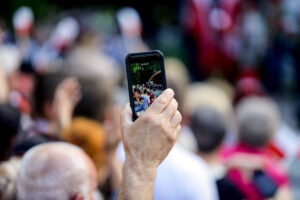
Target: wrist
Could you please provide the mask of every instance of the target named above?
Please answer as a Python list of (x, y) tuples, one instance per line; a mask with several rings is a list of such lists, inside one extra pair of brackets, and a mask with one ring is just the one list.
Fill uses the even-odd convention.
[(144, 165), (146, 164), (142, 162), (138, 162), (136, 161), (138, 160), (127, 157), (124, 164), (123, 169), (123, 177), (118, 199), (127, 200), (149, 200), (153, 199), (154, 184), (155, 182), (157, 167), (155, 167)]
[(154, 182), (156, 177), (157, 171), (157, 167), (154, 165), (150, 165), (144, 162), (138, 161), (135, 160), (130, 158), (126, 158), (123, 170), (125, 170), (134, 176), (142, 181), (147, 181)]

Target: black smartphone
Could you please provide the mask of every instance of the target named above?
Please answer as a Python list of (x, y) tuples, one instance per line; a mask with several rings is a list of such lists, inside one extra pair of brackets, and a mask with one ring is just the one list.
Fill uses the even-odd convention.
[(130, 104), (132, 109), (133, 115), (133, 120), (136, 120), (141, 114), (147, 110), (147, 109), (155, 100), (167, 87), (165, 72), (164, 63), (164, 58), (162, 53), (157, 50), (152, 51), (136, 53), (131, 53), (126, 56), (126, 62), (128, 85)]

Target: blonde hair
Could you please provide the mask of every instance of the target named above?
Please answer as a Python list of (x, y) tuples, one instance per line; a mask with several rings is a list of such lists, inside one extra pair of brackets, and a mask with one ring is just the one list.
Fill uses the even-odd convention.
[(0, 199), (7, 200), (12, 200), (16, 198), (15, 196), (16, 194), (16, 184), (15, 184), (18, 172), (20, 168), (21, 163), (21, 159), (17, 157), (13, 157), (9, 160), (1, 163), (0, 168)]

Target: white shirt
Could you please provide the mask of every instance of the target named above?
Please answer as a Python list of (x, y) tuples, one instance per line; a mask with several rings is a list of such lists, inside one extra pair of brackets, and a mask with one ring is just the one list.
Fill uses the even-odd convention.
[[(200, 158), (194, 154), (186, 150), (179, 145), (175, 145), (167, 157), (158, 168), (157, 175), (155, 183), (154, 192), (154, 200), (217, 200), (218, 198), (217, 188), (213, 178), (211, 174), (210, 170), (205, 162)], [(118, 154), (121, 160), (124, 160), (125, 156), (122, 145), (118, 150)]]

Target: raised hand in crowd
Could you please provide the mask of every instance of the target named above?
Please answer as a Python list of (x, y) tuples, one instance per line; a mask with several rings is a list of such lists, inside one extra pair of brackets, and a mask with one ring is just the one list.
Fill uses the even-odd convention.
[(77, 79), (73, 77), (69, 77), (71, 78), (66, 78), (57, 88), (55, 94), (53, 105), (54, 111), (56, 116), (57, 122), (55, 122), (58, 130), (58, 134), (62, 130), (70, 125), (72, 119), (72, 115), (75, 107), (78, 102), (81, 98), (80, 87), (79, 83)]
[(160, 164), (166, 157), (176, 142), (181, 127), (180, 123), (182, 118), (180, 113), (178, 110), (178, 104), (174, 98), (174, 92), (170, 89), (166, 89), (149, 108), (146, 112), (139, 117), (135, 122), (132, 122), (132, 112), (128, 103), (126, 107), (122, 113), (121, 117), (122, 131), (122, 139), (124, 146), (126, 157), (123, 170), (123, 179), (118, 197), (120, 200), (129, 199), (152, 199), (154, 185), (157, 169)]

